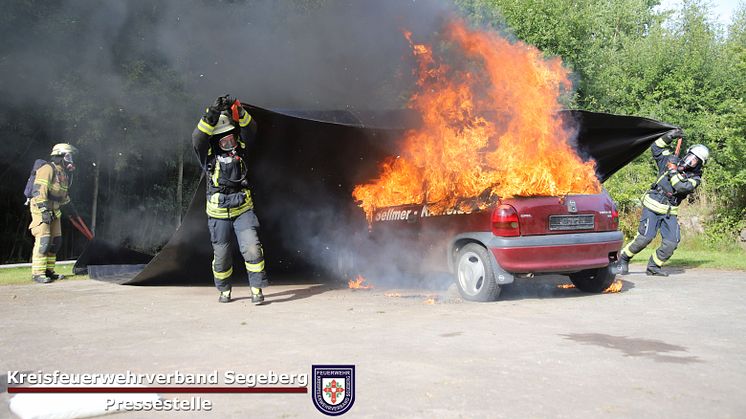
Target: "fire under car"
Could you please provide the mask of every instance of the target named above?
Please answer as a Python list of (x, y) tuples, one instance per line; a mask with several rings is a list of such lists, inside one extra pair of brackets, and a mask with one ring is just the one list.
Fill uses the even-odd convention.
[(446, 271), (451, 272), (462, 298), (473, 301), (495, 301), (498, 297), (502, 286), (513, 282), (514, 278), (550, 274), (567, 275), (578, 290), (594, 293), (601, 293), (612, 284), (615, 278), (614, 266), (622, 246), (623, 236), (619, 228), (618, 213), (610, 196), (605, 190), (597, 194), (554, 197), (518, 197), (494, 200), (487, 205), (476, 205), (477, 209), (470, 209), (468, 202), (451, 209), (439, 209), (435, 213), (428, 204), (399, 206), (379, 209), (374, 212), (370, 228), (371, 242), (389, 246), (396, 241), (403, 251), (399, 264), (422, 267), (429, 271)]

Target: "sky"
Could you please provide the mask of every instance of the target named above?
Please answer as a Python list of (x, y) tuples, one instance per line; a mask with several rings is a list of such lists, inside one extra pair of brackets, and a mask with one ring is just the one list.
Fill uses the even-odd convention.
[[(717, 21), (726, 27), (730, 24), (732, 16), (738, 5), (739, 1), (745, 1), (743, 0), (712, 0), (710, 1), (713, 6), (713, 10)], [(659, 7), (662, 9), (674, 9), (681, 5), (682, 0), (661, 0), (661, 4)]]

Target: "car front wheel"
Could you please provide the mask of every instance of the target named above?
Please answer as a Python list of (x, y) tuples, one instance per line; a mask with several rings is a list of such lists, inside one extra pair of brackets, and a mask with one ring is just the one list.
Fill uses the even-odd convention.
[(455, 267), (456, 283), (460, 294), (466, 300), (483, 302), (496, 300), (500, 293), (500, 288), (495, 279), (494, 271), (490, 262), (488, 250), (479, 244), (473, 243), (469, 243), (459, 250), (456, 259)]

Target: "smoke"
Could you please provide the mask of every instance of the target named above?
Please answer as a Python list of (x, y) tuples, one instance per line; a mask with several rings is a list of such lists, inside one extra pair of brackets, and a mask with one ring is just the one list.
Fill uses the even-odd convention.
[[(68, 141), (81, 149), (72, 197), (84, 218), (91, 220), (93, 162), (100, 168), (97, 235), (115, 242), (127, 240), (139, 248), (151, 248), (156, 240), (146, 226), (175, 224), (174, 209), (160, 203), (176, 201), (174, 187), (179, 152), (185, 154), (185, 202), (200, 174), (188, 140), (199, 116), (215, 96), (229, 93), (249, 103), (272, 109), (373, 109), (398, 108), (407, 98), (413, 84), (407, 44), (400, 34), (404, 27), (427, 39), (435, 33), (444, 14), (453, 8), (443, 1), (352, 1), (330, 0), (266, 1), (138, 0), (119, 2), (54, 0), (11, 3), (4, 7), (0, 28), (4, 41), (0, 49), (0, 123), (3, 137), (0, 148), (4, 196), (18, 196), (34, 158), (45, 158), (54, 143)], [(14, 199), (4, 211), (9, 215), (0, 229), (16, 230), (12, 220), (27, 211)], [(155, 202), (158, 209), (144, 215), (139, 207)], [(127, 225), (132, 218), (142, 221), (134, 225)], [(20, 233), (18, 240), (29, 244)]]
[[(316, 0), (274, 1), (134, 0), (123, 2), (83, 0), (22, 1), (6, 6), (0, 21), (3, 43), (0, 49), (0, 111), (2, 172), (3, 196), (19, 196), (32, 161), (47, 154), (54, 142), (69, 141), (82, 149), (72, 197), (85, 218), (91, 220), (93, 161), (101, 168), (97, 236), (141, 250), (157, 249), (175, 225), (175, 185), (179, 152), (184, 154), (184, 207), (201, 173), (191, 152), (190, 135), (205, 107), (217, 96), (228, 93), (248, 103), (275, 110), (357, 110), (402, 108), (414, 88), (413, 61), (403, 30), (411, 31), (419, 43), (436, 43), (444, 20), (455, 8), (444, 0)], [(278, 150), (252, 168), (263, 237), (326, 272), (340, 273), (340, 256), (351, 250), (356, 257), (352, 268), (380, 283), (392, 286), (413, 279), (428, 266), (409, 245), (407, 233), (395, 231), (377, 241), (369, 241), (363, 213), (351, 203), (352, 188), (375, 175), (370, 163), (393, 153), (392, 141), (381, 138), (364, 138), (368, 145), (388, 144), (375, 155), (359, 156), (344, 144), (361, 140), (350, 133), (346, 138), (315, 139), (310, 148), (323, 144), (323, 153), (305, 148)], [(348, 171), (318, 173), (332, 159), (347, 160)], [(295, 167), (276, 165), (289, 153), (295, 153)], [(4, 214), (20, 214), (25, 210), (16, 201)], [(267, 247), (268, 267), (281, 263)], [(288, 133), (306, 141), (303, 133)], [(296, 181), (288, 182), (291, 169)]]
[(251, 103), (270, 108), (307, 109), (388, 108), (399, 107), (408, 88), (410, 73), (401, 60), (407, 55), (407, 47), (401, 36), (402, 27), (413, 27), (426, 33), (435, 29), (447, 6), (437, 1), (387, 1), (356, 1), (242, 2), (213, 5), (175, 1), (168, 3), (163, 22), (157, 34), (159, 47), (175, 66), (179, 73), (189, 75), (189, 87), (201, 93), (198, 99), (205, 101), (213, 98), (216, 92), (229, 92)]

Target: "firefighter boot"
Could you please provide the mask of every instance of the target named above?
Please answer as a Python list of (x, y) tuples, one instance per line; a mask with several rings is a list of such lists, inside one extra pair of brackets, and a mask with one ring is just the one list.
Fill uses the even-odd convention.
[(35, 282), (45, 284), (50, 283), (54, 281), (55, 280), (49, 277), (44, 274), (34, 274), (36, 275), (32, 275), (32, 280)]
[(629, 263), (630, 259), (626, 254), (622, 253), (619, 258), (619, 260), (617, 270), (618, 274), (624, 275), (628, 275), (629, 273)]
[(670, 276), (666, 272), (662, 270), (661, 266), (660, 266), (656, 264), (651, 255), (651, 257), (647, 266), (646, 273), (649, 276), (658, 276), (665, 277)]
[(256, 305), (261, 305), (264, 301), (264, 296), (261, 288), (251, 287), (252, 299), (252, 303)]
[(48, 269), (45, 271), (45, 275), (55, 281), (57, 280), (61, 280), (65, 278), (64, 275), (58, 274), (53, 271), (54, 270)]
[(231, 301), (231, 290), (221, 291), (219, 298), (219, 303), (227, 303)]

